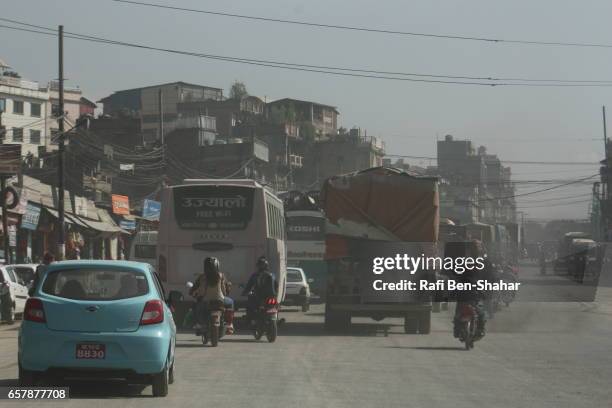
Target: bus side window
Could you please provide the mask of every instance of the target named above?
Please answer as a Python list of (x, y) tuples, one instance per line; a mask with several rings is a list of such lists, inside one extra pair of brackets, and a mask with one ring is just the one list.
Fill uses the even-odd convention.
[(268, 237), (273, 237), (272, 216), (271, 206), (269, 202), (266, 202), (267, 222), (267, 232)]

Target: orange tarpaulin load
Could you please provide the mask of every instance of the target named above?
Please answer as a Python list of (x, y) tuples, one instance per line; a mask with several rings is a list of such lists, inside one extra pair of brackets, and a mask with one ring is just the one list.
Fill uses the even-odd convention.
[(439, 215), (438, 179), (434, 177), (415, 176), (394, 168), (377, 167), (355, 173), (329, 178), (324, 184), (322, 192), (323, 204), (326, 216), (329, 221), (328, 234), (378, 240), (418, 242), (436, 242), (438, 237)]

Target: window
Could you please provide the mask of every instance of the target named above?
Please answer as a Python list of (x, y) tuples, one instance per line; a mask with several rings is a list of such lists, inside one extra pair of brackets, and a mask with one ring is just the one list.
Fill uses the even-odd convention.
[(18, 282), (14, 272), (12, 268), (8, 268), (6, 269), (10, 280), (15, 283), (17, 283)]
[(36, 117), (40, 117), (41, 115), (41, 104), (37, 103), (31, 103), (31, 113), (30, 111), (31, 116)]
[(34, 129), (30, 130), (30, 143), (33, 144), (40, 144), (41, 140), (41, 131), (39, 130), (32, 130)]
[(24, 102), (22, 101), (13, 101), (13, 113), (16, 114), (23, 114), (24, 110)]
[(60, 104), (52, 104), (52, 115), (56, 117), (62, 116), (61, 115), (59, 105)]
[(23, 142), (23, 128), (14, 128), (16, 127), (12, 128), (12, 138), (13, 142)]
[(0, 98), (0, 112), (4, 112), (6, 108), (6, 99), (4, 98)]
[(51, 129), (51, 144), (53, 145), (57, 145), (59, 140), (59, 130), (57, 129)]
[(77, 300), (112, 300), (130, 298), (144, 295), (150, 292), (146, 277), (142, 272), (131, 270), (76, 269), (52, 271), (46, 278), (43, 285), (42, 291), (50, 295)]
[(303, 280), (300, 271), (293, 269), (287, 269), (287, 282), (302, 282)]

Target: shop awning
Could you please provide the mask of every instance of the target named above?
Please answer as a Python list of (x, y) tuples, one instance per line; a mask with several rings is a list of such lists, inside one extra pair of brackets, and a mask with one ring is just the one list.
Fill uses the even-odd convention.
[(85, 224), (89, 228), (93, 229), (100, 232), (113, 233), (130, 233), (123, 230), (119, 227), (106, 222), (94, 221), (89, 219), (79, 218), (81, 222)]
[[(129, 234), (129, 232), (123, 230), (119, 227), (108, 222), (101, 221), (97, 221), (80, 217), (69, 213), (65, 213), (65, 222), (87, 229), (91, 229), (99, 232), (110, 233), (124, 233)], [(59, 214), (57, 210), (48, 208), (44, 209), (56, 218), (59, 218)]]
[[(65, 212), (64, 216), (65, 222), (69, 224), (77, 225), (77, 226), (85, 228), (89, 228), (87, 225), (82, 222), (75, 216), (71, 214)], [(59, 213), (57, 210), (49, 208), (45, 208), (46, 211), (54, 217), (58, 219), (59, 219)]]

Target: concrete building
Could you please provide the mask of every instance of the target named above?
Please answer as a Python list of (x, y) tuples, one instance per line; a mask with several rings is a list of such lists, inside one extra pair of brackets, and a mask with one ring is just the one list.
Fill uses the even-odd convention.
[(55, 122), (52, 116), (49, 101), (49, 94), (46, 88), (41, 89), (38, 83), (21, 78), (16, 72), (9, 71), (6, 64), (0, 61), (0, 137), (3, 143), (12, 144), (20, 144), (22, 156), (32, 155), (36, 157), (39, 155), (39, 148), (50, 143), (49, 131), (51, 124)]
[(303, 161), (303, 167), (307, 169), (302, 182), (309, 189), (318, 188), (328, 177), (363, 170), (368, 168), (382, 166), (385, 153), (385, 146), (381, 139), (375, 137), (362, 135), (357, 133), (341, 136), (337, 136), (332, 139), (312, 144)]
[(455, 140), (451, 135), (447, 135), (444, 140), (438, 141), (437, 146), (438, 173), (444, 181), (441, 186), (441, 217), (448, 218), (462, 224), (481, 222), (493, 224), (500, 223), (511, 223), (516, 222), (516, 204), (513, 197), (514, 189), (511, 179), (511, 169), (502, 165), (501, 161), (497, 155), (488, 154), (485, 147), (474, 148), (470, 140)]
[(160, 137), (160, 92), (161, 94), (161, 110), (163, 114), (163, 131), (165, 135), (173, 131), (180, 116), (178, 109), (179, 104), (187, 102), (193, 102), (210, 100), (223, 101), (223, 89), (181, 82), (173, 82), (164, 84), (118, 91), (107, 97), (103, 98), (99, 101), (104, 104), (103, 115), (114, 115), (121, 113), (140, 117), (142, 134), (146, 144), (154, 144)]
[(336, 135), (338, 131), (338, 124), (337, 120), (339, 113), (336, 107), (322, 104), (314, 102), (288, 98), (284, 98), (268, 103), (269, 114), (271, 117), (281, 115), (290, 121), (294, 121), (302, 126), (309, 125), (314, 129), (314, 140), (326, 140)]
[(254, 129), (260, 125), (263, 120), (265, 111), (265, 102), (256, 96), (247, 95), (239, 99), (192, 101), (179, 103), (177, 110), (180, 116), (187, 117), (201, 116), (202, 115), (216, 118), (216, 131), (219, 137), (226, 140), (233, 138), (238, 138), (246, 136), (242, 133), (247, 126)]

